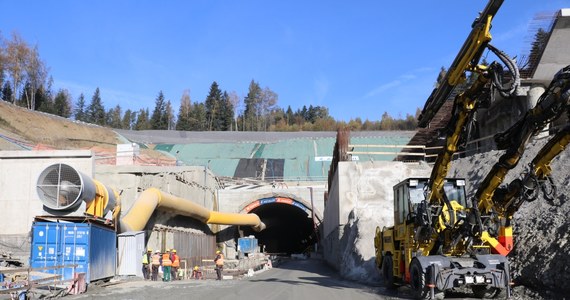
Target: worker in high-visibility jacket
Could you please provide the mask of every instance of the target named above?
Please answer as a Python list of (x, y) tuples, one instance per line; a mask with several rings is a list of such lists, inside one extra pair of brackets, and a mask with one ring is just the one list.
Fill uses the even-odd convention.
[(178, 272), (180, 265), (180, 260), (178, 255), (176, 249), (172, 249), (171, 252), (171, 256), (170, 256), (172, 263), (171, 270), (172, 280), (178, 280)]
[(151, 257), (152, 269), (152, 278), (151, 276), (152, 281), (157, 281), (158, 277), (159, 270), (160, 264), (161, 254), (160, 256), (160, 251), (157, 250)]
[(171, 281), (171, 270), (172, 262), (170, 258), (170, 251), (167, 249), (165, 253), (162, 256), (162, 261), (163, 277), (163, 281), (167, 282)]
[(215, 268), (217, 276), (217, 280), (222, 280), (222, 274), (224, 263), (224, 257), (220, 250), (216, 251), (216, 256), (214, 260), (216, 266)]
[(142, 266), (143, 278), (146, 280), (150, 279), (151, 268), (150, 261), (151, 263), (152, 249), (148, 248), (146, 253), (143, 254), (142, 259)]

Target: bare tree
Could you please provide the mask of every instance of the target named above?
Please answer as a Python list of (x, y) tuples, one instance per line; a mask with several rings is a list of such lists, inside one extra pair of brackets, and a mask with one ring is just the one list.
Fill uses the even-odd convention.
[[(1, 89), (4, 85), (6, 62), (6, 58), (4, 40), (4, 39), (0, 30), (0, 87)], [(0, 98), (1, 100), (3, 96), (5, 95), (1, 95), (1, 90), (0, 92)]]
[(269, 120), (271, 115), (270, 112), (277, 106), (278, 95), (268, 87), (267, 87), (262, 90), (261, 95), (261, 100), (259, 104), (258, 111), (258, 116), (262, 116), (262, 120), (263, 124), (262, 127), (264, 131), (267, 131), (268, 123), (271, 121)]
[[(237, 114), (238, 108), (241, 107), (241, 103), (240, 98), (237, 93), (238, 92), (232, 91), (228, 93), (228, 99), (231, 104), (232, 104), (233, 110), (233, 117), (235, 125), (235, 130), (238, 131), (237, 120), (238, 115)], [(234, 131), (233, 124), (231, 130)]]
[(181, 98), (181, 102), (178, 114), (178, 119), (176, 125), (176, 130), (187, 131), (191, 130), (191, 124), (190, 126), (191, 120), (192, 106), (190, 97), (189, 90), (184, 90), (183, 94)]
[(20, 87), (24, 81), (26, 73), (26, 65), (30, 50), (26, 43), (18, 33), (12, 33), (12, 39), (6, 42), (6, 69), (8, 73), (12, 80), (13, 90), (12, 96), (10, 100), (12, 103), (16, 103), (16, 96), (18, 93)]
[(44, 62), (40, 59), (37, 44), (34, 48), (29, 51), (29, 56), (27, 62), (25, 66), (25, 75), (30, 85), (32, 91), (29, 96), (27, 92), (25, 94), (28, 109), (34, 110), (36, 105), (36, 95), (35, 91), (45, 84), (46, 81), (48, 70)]
[(167, 130), (171, 130), (175, 129), (175, 124), (176, 126), (174, 111), (170, 100), (169, 100), (166, 102), (165, 111), (167, 123)]

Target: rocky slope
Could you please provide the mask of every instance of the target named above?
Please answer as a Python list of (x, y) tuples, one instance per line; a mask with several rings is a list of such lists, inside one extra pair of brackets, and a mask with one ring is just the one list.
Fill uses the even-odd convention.
[[(550, 202), (541, 197), (532, 202), (525, 202), (514, 216), (514, 237), (515, 245), (514, 249), (509, 255), (513, 277), (516, 284), (531, 288), (523, 291), (517, 290), (519, 298), (525, 295), (531, 298), (562, 299), (570, 295), (570, 243), (570, 203), (569, 199), (570, 191), (570, 173), (568, 167), (570, 163), (570, 155), (568, 148), (551, 162), (552, 176), (557, 187), (557, 195), (554, 201)], [(453, 177), (464, 177), (469, 180), (468, 195), (473, 196), (478, 185), (503, 153), (502, 151), (493, 151), (454, 161), (449, 174)], [(523, 173), (532, 159), (548, 139), (535, 140), (527, 146), (525, 153), (518, 165), (508, 173), (504, 183), (508, 183), (515, 179)]]

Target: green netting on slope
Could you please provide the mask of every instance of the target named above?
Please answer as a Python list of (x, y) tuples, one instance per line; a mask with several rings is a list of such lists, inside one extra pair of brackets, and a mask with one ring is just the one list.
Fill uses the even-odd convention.
[(159, 144), (154, 147), (154, 150), (167, 152), (171, 152), (172, 148), (176, 145), (170, 144)]
[[(327, 176), (333, 154), (333, 150), (336, 138), (300, 138), (282, 141), (275, 143), (262, 144), (256, 143), (215, 143), (172, 145), (157, 145), (155, 149), (171, 153), (180, 162), (185, 165), (195, 165), (208, 166), (216, 174), (220, 176), (233, 176), (240, 159), (256, 158), (279, 159), (284, 159), (283, 177), (288, 180), (306, 180), (310, 178), (314, 180), (324, 180)], [(352, 145), (405, 145), (411, 137), (403, 136), (390, 136), (388, 137), (352, 137), (350, 143)], [(362, 161), (389, 161), (394, 159), (401, 148), (369, 148), (356, 146), (353, 151), (370, 152), (389, 152), (394, 154), (354, 154), (355, 159)]]
[(252, 143), (207, 143), (203, 144), (193, 144), (175, 145), (170, 151), (178, 156), (179, 160), (185, 161), (192, 159), (232, 159), (247, 158), (251, 156), (255, 148), (256, 144)]

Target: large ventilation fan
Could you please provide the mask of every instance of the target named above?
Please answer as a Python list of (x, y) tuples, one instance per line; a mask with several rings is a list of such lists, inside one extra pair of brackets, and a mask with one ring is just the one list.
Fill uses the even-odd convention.
[(80, 205), (81, 201), (90, 201), (94, 199), (96, 195), (96, 186), (92, 179), (66, 164), (55, 164), (46, 168), (40, 175), (37, 182), (37, 192), (40, 199), (47, 208), (54, 210), (70, 210), (75, 209)]

